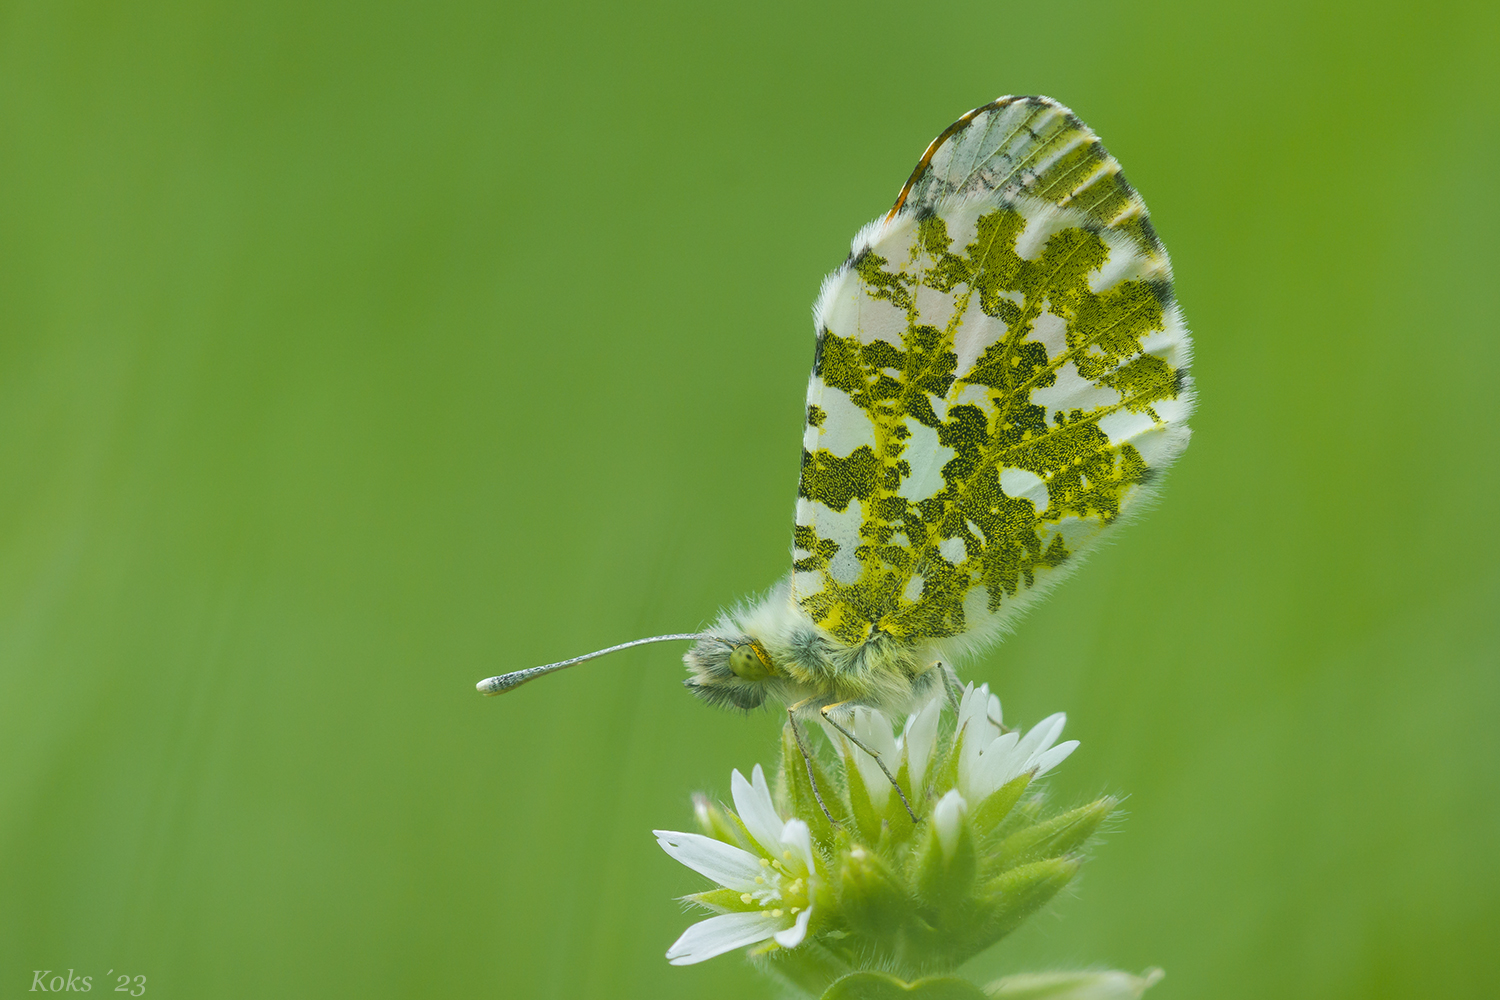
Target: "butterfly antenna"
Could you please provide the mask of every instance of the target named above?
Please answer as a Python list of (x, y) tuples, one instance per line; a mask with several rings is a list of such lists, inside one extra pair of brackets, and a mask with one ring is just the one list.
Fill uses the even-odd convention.
[(680, 640), (697, 640), (705, 637), (698, 633), (678, 633), (638, 639), (554, 663), (524, 669), (488, 678), (477, 683), (476, 688), (482, 694), (488, 696), (506, 692), (538, 677), (604, 656), (612, 653), (647, 644)]

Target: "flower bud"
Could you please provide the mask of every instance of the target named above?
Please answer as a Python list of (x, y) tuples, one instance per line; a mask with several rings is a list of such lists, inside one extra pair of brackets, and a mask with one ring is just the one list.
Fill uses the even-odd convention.
[(834, 879), (838, 904), (852, 930), (876, 940), (889, 939), (897, 933), (913, 911), (914, 902), (902, 879), (894, 873), (878, 853), (856, 843), (842, 854)]
[(1119, 802), (1112, 797), (1104, 797), (1089, 805), (1075, 809), (1011, 834), (1001, 844), (998, 853), (1005, 868), (1032, 861), (1064, 855), (1081, 847)]
[(988, 937), (988, 944), (1011, 932), (1023, 921), (1052, 899), (1077, 873), (1081, 863), (1075, 859), (1055, 858), (1014, 868), (987, 883), (980, 894), (985, 911), (982, 937)]
[[(919, 841), (915, 882), (919, 898), (928, 908), (941, 913), (952, 913), (961, 920), (968, 920), (966, 899), (973, 891), (976, 866), (975, 844), (966, 816), (967, 804), (955, 788), (949, 791), (933, 808), (930, 822)], [(940, 926), (947, 921), (936, 919), (928, 921)]]
[(967, 804), (956, 789), (948, 792), (937, 804), (933, 810), (932, 824), (946, 860), (951, 860), (958, 843), (961, 832), (961, 828), (967, 813)]

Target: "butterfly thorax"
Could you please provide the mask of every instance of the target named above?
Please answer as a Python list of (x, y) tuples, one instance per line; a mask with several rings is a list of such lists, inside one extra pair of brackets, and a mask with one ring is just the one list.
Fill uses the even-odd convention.
[(873, 631), (859, 642), (845, 643), (819, 626), (792, 601), (785, 581), (759, 602), (724, 614), (683, 656), (690, 674), (684, 685), (710, 704), (744, 710), (762, 707), (769, 701), (789, 706), (805, 702), (818, 707), (847, 702), (899, 713), (926, 701), (935, 689), (937, 656), (927, 643)]

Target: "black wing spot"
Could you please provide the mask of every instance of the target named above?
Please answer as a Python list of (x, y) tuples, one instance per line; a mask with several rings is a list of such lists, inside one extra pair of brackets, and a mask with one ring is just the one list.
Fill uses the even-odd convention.
[(1148, 282), (1147, 286), (1161, 307), (1165, 311), (1175, 300), (1175, 291), (1171, 281), (1164, 278), (1157, 278)]
[(1140, 219), (1142, 232), (1151, 250), (1156, 253), (1165, 253), (1165, 248), (1149, 218), (1143, 214)]

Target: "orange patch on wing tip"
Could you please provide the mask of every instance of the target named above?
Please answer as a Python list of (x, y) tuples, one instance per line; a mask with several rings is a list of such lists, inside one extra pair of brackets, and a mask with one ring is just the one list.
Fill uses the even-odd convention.
[(900, 192), (894, 205), (885, 218), (888, 222), (905, 203), (913, 186), (930, 164), (932, 158), (941, 145), (964, 127), (979, 114), (1002, 106), (1019, 99), (1011, 96), (1005, 96), (973, 109), (960, 117), (935, 138), (929, 145)]
[(970, 111), (959, 118), (931, 142), (901, 190), (895, 203), (885, 217), (885, 221), (890, 221), (903, 206), (916, 182), (929, 166), (932, 158), (941, 145), (964, 127), (978, 115), (1019, 101), (1038, 100), (1054, 106), (1059, 106), (1052, 99), (1037, 95), (1018, 96), (1006, 95)]

